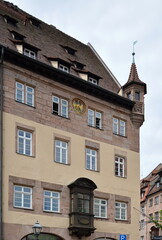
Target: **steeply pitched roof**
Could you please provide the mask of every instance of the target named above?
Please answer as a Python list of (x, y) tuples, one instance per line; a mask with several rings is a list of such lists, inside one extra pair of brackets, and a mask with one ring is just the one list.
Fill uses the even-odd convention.
[(130, 85), (133, 84), (141, 85), (144, 86), (144, 90), (145, 94), (147, 93), (146, 84), (142, 81), (140, 79), (138, 75), (137, 68), (134, 60), (134, 56), (133, 55), (133, 60), (130, 71), (129, 77), (127, 83), (122, 87), (125, 88)]
[[(8, 47), (13, 50), (17, 52), (16, 45), (16, 41), (17, 41), (17, 44), (24, 43), (34, 47), (38, 49), (37, 56), (37, 60), (48, 65), (51, 65), (49, 58), (54, 58), (61, 59), (66, 62), (73, 65), (70, 70), (70, 74), (79, 77), (78, 73), (75, 69), (76, 67), (74, 63), (76, 62), (80, 63), (84, 66), (84, 70), (93, 74), (99, 77), (99, 86), (115, 93), (118, 93), (120, 85), (115, 78), (96, 55), (92, 48), (88, 45), (84, 44), (59, 30), (55, 27), (47, 24), (25, 12), (14, 5), (6, 1), (0, 0), (0, 28), (2, 33), (4, 33), (0, 35), (0, 43), (6, 47)], [(22, 40), (13, 41), (12, 34), (14, 30), (19, 36), (23, 36)], [(15, 24), (10, 24), (5, 22), (4, 17), (5, 15), (11, 18), (10, 20), (12, 23), (12, 19), (16, 20)], [(69, 49), (72, 51), (67, 51)]]

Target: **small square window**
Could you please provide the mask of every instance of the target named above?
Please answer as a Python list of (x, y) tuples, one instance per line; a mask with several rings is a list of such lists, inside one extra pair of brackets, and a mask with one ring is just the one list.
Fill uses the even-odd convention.
[(24, 55), (29, 57), (33, 59), (36, 59), (36, 53), (33, 51), (29, 49), (25, 48), (24, 47), (24, 52), (23, 50)]
[(59, 69), (65, 72), (69, 73), (69, 68), (67, 66), (60, 64), (59, 65)]
[(98, 85), (98, 81), (96, 79), (89, 77), (88, 80), (88, 82), (90, 82), (95, 85)]

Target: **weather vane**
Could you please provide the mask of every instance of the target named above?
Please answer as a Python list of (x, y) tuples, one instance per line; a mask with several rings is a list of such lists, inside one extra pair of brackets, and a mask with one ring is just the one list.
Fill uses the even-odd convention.
[(133, 63), (135, 63), (134, 54), (135, 56), (134, 47), (134, 46), (137, 42), (137, 40), (133, 42), (133, 54), (132, 52), (133, 58)]

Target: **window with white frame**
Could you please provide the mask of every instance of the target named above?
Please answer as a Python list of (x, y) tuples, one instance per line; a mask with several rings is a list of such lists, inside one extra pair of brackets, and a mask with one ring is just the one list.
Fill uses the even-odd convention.
[(14, 188), (14, 207), (23, 208), (31, 209), (32, 207), (32, 189), (31, 187), (21, 186), (15, 185)]
[(46, 190), (44, 190), (44, 205), (43, 209), (44, 211), (55, 212), (60, 212), (60, 193), (58, 192)]
[(99, 112), (95, 110), (89, 109), (88, 110), (88, 125), (94, 127), (101, 129), (102, 127), (102, 114)]
[(91, 170), (97, 171), (97, 150), (92, 149), (88, 148), (86, 148), (86, 169)]
[(115, 202), (115, 219), (120, 220), (127, 220), (127, 203), (121, 202)]
[(113, 118), (113, 133), (121, 136), (126, 136), (126, 122), (122, 120), (117, 118)]
[(30, 132), (19, 129), (17, 131), (17, 151), (18, 153), (30, 156), (32, 156), (32, 133)]
[(27, 56), (33, 59), (36, 59), (36, 53), (35, 52), (30, 50), (31, 49), (24, 48), (23, 54), (26, 56)]
[(30, 106), (34, 106), (34, 88), (25, 84), (18, 82), (16, 82), (16, 92), (15, 96), (16, 94), (15, 98), (16, 96), (16, 101), (23, 103), (24, 103)]
[(94, 198), (94, 213), (95, 217), (102, 218), (107, 218), (107, 200), (96, 198)]
[(154, 200), (154, 204), (157, 205), (159, 204), (159, 196), (156, 196)]
[(68, 118), (68, 101), (64, 99), (60, 98), (56, 96), (54, 96), (52, 97), (53, 105), (53, 114), (55, 114), (63, 117)]
[(96, 85), (98, 84), (97, 80), (93, 78), (89, 77), (88, 80), (88, 82), (90, 82)]
[(59, 69), (65, 72), (69, 73), (69, 68), (67, 66), (60, 64), (59, 65)]
[(64, 141), (59, 140), (55, 140), (55, 161), (59, 163), (68, 164), (68, 143)]
[(115, 176), (124, 177), (125, 177), (125, 158), (119, 156), (115, 156)]

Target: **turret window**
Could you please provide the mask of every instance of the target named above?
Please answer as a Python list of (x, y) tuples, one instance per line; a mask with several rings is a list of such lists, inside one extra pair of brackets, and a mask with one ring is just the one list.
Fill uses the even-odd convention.
[(140, 92), (139, 91), (135, 91), (135, 99), (136, 101), (140, 101)]

